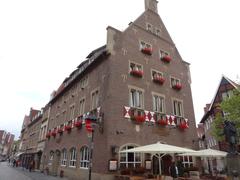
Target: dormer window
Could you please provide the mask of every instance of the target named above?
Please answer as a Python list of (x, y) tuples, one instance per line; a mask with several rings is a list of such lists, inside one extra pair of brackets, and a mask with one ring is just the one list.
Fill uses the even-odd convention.
[(143, 41), (141, 41), (140, 44), (140, 48), (141, 52), (148, 55), (152, 55), (152, 45), (147, 43)]
[(164, 62), (168, 63), (172, 60), (169, 53), (163, 50), (160, 50), (159, 55), (160, 55), (160, 59)]
[(147, 31), (153, 32), (153, 26), (149, 23), (147, 23), (146, 26)]
[(142, 77), (143, 75), (143, 70), (142, 65), (131, 62), (130, 63), (130, 74), (133, 76), (138, 77)]

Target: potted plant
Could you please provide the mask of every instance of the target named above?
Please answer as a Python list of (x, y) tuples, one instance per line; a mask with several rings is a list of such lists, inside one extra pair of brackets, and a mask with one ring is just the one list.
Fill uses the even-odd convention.
[(56, 130), (53, 130), (51, 133), (52, 136), (55, 137), (57, 133)]
[(153, 82), (157, 83), (162, 85), (165, 81), (165, 79), (163, 77), (159, 76), (154, 76), (153, 78)]
[(66, 125), (65, 128), (66, 131), (69, 132), (71, 131), (72, 127), (71, 125)]
[(181, 90), (182, 89), (182, 85), (179, 83), (175, 83), (177, 84), (173, 85), (173, 88), (177, 90)]
[(142, 77), (143, 75), (143, 71), (139, 70), (134, 70), (134, 69), (130, 71), (130, 74), (133, 76), (138, 77)]
[(80, 129), (82, 126), (82, 121), (80, 119), (78, 122), (77, 120), (74, 124), (74, 126)]
[(135, 115), (137, 116), (133, 116), (132, 115), (131, 120), (138, 124), (146, 122), (145, 121), (145, 116), (141, 115)]
[(159, 125), (164, 126), (168, 125), (168, 124), (167, 120), (162, 119), (161, 118), (158, 122)]
[(148, 48), (146, 47), (141, 49), (142, 53), (149, 55), (152, 55), (152, 48)]
[(161, 59), (163, 62), (170, 63), (171, 59), (172, 60), (170, 56), (168, 55), (166, 55), (161, 58)]
[(56, 131), (60, 134), (64, 133), (63, 132), (63, 128), (60, 128)]

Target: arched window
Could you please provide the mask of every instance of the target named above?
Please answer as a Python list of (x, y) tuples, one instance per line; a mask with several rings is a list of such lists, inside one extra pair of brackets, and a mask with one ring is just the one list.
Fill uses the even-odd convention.
[[(120, 155), (120, 168), (125, 168), (140, 167), (141, 165), (141, 154), (139, 153), (122, 153), (118, 154)], [(127, 145), (123, 147), (120, 150), (120, 151), (125, 150), (131, 149), (136, 147), (136, 145)]]
[(50, 150), (49, 159), (48, 165), (52, 165), (52, 164), (54, 157), (54, 153), (55, 152), (51, 151)]
[(65, 149), (63, 149), (61, 155), (61, 166), (66, 166), (67, 162), (67, 150)]
[(71, 148), (70, 153), (69, 163), (69, 167), (76, 167), (76, 163), (77, 155), (76, 148)]
[(89, 148), (87, 146), (83, 146), (80, 151), (80, 168), (88, 168), (89, 166)]

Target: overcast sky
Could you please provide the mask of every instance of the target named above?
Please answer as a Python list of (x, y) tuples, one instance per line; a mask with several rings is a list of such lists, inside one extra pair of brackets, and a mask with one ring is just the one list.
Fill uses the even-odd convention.
[[(105, 44), (106, 42), (106, 27), (110, 25), (122, 31), (127, 28), (129, 22), (134, 21), (144, 10), (144, 0), (94, 0), (88, 1), (76, 0), (0, 0), (0, 80), (1, 84), (0, 99), (0, 129), (4, 129), (13, 133), (19, 136), (24, 115), (29, 113), (30, 107), (39, 109), (45, 105), (49, 100), (51, 92), (58, 87), (65, 77), (69, 75), (85, 58), (89, 52)], [(191, 64), (192, 89), (196, 120), (198, 123), (203, 114), (203, 108), (205, 104), (211, 102), (222, 75), (223, 74), (233, 80), (237, 80), (239, 73), (240, 55), (239, 51), (240, 33), (240, 13), (239, 9), (240, 5), (240, 0), (159, 0), (158, 7), (159, 13), (179, 51), (183, 59)]]

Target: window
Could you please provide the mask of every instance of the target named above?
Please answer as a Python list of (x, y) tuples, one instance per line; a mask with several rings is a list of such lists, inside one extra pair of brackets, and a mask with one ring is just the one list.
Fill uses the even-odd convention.
[(164, 113), (165, 109), (165, 102), (164, 97), (161, 96), (156, 94), (153, 94), (153, 111), (161, 113)]
[[(120, 153), (120, 168), (127, 168), (140, 167), (141, 165), (141, 154), (139, 153)], [(123, 150), (126, 150), (131, 149), (136, 147), (136, 145), (128, 145), (121, 148), (121, 152)]]
[(152, 45), (147, 43), (143, 41), (141, 41), (140, 44), (140, 50), (145, 49), (143, 48), (147, 48), (152, 49)]
[(49, 159), (49, 163), (47, 164), (51, 165), (52, 165), (52, 164), (54, 157), (54, 152), (52, 150), (50, 153)]
[(178, 100), (173, 100), (173, 113), (174, 115), (179, 117), (183, 117), (183, 108), (182, 101)]
[(85, 88), (86, 88), (86, 87), (88, 84), (88, 76), (85, 77), (80, 80), (80, 81), (79, 85), (82, 90)]
[(169, 56), (169, 53), (163, 50), (161, 50), (159, 51), (160, 59), (166, 56)]
[(80, 153), (80, 168), (88, 168), (89, 166), (89, 148), (86, 146), (85, 146), (81, 148)]
[(142, 69), (142, 65), (131, 62), (130, 65), (130, 71), (142, 71), (143, 67)]
[(143, 92), (141, 90), (131, 89), (130, 90), (130, 106), (133, 107), (139, 108), (143, 108)]
[(80, 115), (84, 114), (85, 106), (85, 99), (81, 99), (83, 100), (80, 100), (79, 109), (79, 115)]
[(61, 162), (61, 166), (66, 166), (67, 162), (67, 150), (65, 149), (62, 150)]
[(193, 167), (193, 160), (192, 156), (184, 156), (180, 157), (180, 158), (185, 168), (189, 167)]
[(70, 107), (70, 117), (69, 117), (71, 121), (74, 117), (75, 106), (73, 105), (71, 106)]
[(76, 148), (72, 148), (70, 151), (70, 158), (69, 163), (69, 167), (76, 167), (76, 156), (77, 158), (76, 152)]
[(156, 35), (159, 36), (160, 36), (161, 32), (161, 30), (156, 28), (155, 31)]
[(91, 98), (92, 96), (92, 104), (91, 108), (92, 110), (97, 108), (99, 105), (99, 91), (97, 90), (93, 92)]
[(177, 85), (180, 85), (181, 84), (180, 80), (175, 78), (171, 77), (171, 87), (173, 87)]
[(147, 23), (146, 26), (147, 31), (153, 32), (153, 26), (149, 23)]
[(163, 78), (163, 73), (160, 72), (155, 70), (152, 70), (152, 79)]

